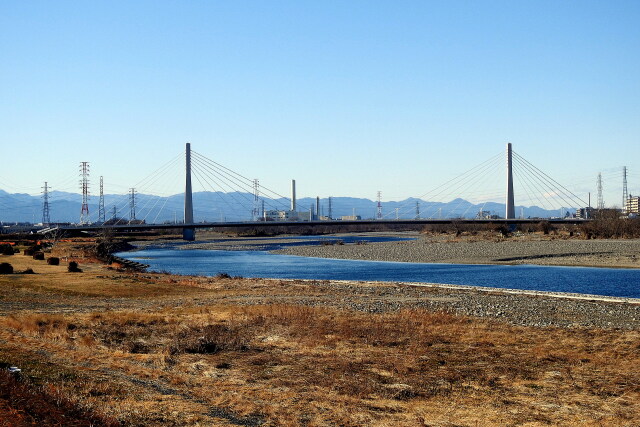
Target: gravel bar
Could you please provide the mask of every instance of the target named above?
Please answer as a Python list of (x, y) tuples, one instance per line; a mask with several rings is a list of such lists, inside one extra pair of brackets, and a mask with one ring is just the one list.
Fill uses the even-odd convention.
[(517, 325), (541, 327), (623, 329), (640, 330), (640, 299), (607, 297), (580, 294), (527, 291), (492, 288), (433, 284), (336, 281), (315, 281), (291, 279), (279, 283), (303, 284), (314, 287), (320, 292), (312, 297), (302, 294), (283, 297), (271, 295), (262, 298), (254, 296), (230, 298), (239, 304), (264, 304), (283, 303), (330, 307), (374, 313), (391, 312), (404, 309), (425, 309), (431, 311), (442, 311), (483, 318), (495, 319)]
[(406, 241), (358, 244), (301, 246), (283, 248), (273, 253), (326, 258), (424, 263), (493, 264), (526, 264), (640, 268), (640, 240), (531, 240), (514, 238), (495, 241), (452, 240), (436, 239), (416, 235), (416, 240)]

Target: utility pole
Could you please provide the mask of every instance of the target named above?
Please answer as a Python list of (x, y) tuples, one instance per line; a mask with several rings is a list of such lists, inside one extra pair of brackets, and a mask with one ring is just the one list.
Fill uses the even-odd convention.
[(382, 214), (381, 195), (381, 191), (378, 191), (377, 194), (377, 210), (376, 219), (380, 220), (381, 218), (382, 220)]
[(80, 162), (80, 173), (81, 179), (80, 183), (82, 194), (82, 203), (80, 219), (80, 224), (85, 224), (89, 223), (89, 209), (88, 205), (89, 195), (89, 162)]
[(106, 222), (105, 215), (104, 199), (103, 186), (103, 176), (100, 176), (100, 185), (99, 183), (100, 189), (99, 203), (98, 216), (98, 221), (103, 224)]
[(135, 188), (130, 188), (129, 196), (130, 214), (130, 222), (136, 220), (136, 207), (135, 196), (136, 192)]
[(43, 192), (43, 196), (42, 219), (42, 224), (48, 226), (50, 223), (49, 200), (49, 196), (48, 192), (50, 188), (48, 187), (48, 183), (44, 181)]
[(602, 182), (602, 178), (601, 173), (598, 173), (597, 182), (597, 198), (598, 196), (597, 203), (597, 209), (600, 210), (604, 209), (603, 193)]

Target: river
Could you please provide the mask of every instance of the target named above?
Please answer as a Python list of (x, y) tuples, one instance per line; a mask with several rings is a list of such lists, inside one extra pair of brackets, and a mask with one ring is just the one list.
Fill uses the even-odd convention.
[(166, 271), (174, 274), (212, 276), (223, 273), (233, 276), (293, 279), (375, 281), (396, 282), (418, 282), (556, 292), (566, 292), (618, 297), (640, 298), (640, 270), (625, 269), (521, 265), (433, 264), (327, 259), (273, 254), (264, 250), (223, 250), (185, 249), (185, 245), (177, 244), (116, 254), (122, 257), (149, 265), (152, 271)]

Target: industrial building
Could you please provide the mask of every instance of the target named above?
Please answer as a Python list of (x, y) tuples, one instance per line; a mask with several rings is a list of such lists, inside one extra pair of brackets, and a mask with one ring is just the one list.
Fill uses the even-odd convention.
[[(296, 185), (295, 180), (292, 180), (291, 195), (291, 210), (265, 210), (263, 213), (263, 221), (311, 221), (317, 219), (313, 206), (310, 207), (309, 211), (298, 212), (296, 204)], [(319, 197), (316, 200), (316, 212), (319, 208)]]

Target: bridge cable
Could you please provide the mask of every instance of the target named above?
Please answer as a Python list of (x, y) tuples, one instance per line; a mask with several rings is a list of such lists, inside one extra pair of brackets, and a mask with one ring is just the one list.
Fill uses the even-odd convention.
[(541, 174), (546, 177), (576, 199), (576, 200), (582, 202), (586, 206), (586, 202), (562, 185), (545, 173), (538, 168), (534, 165), (529, 162), (524, 158), (516, 153), (514, 153), (517, 158), (525, 163), (529, 165)]
[[(538, 183), (532, 180), (530, 182), (528, 174), (530, 173), (517, 162), (513, 164), (514, 178), (518, 178), (518, 183), (522, 183), (522, 187), (529, 198), (529, 202), (535, 202), (531, 196), (532, 193), (542, 208), (546, 210), (550, 210), (554, 209), (553, 205), (549, 206), (544, 198), (540, 200), (539, 194), (545, 194), (544, 190), (539, 187)], [(531, 187), (537, 187), (534, 189)]]
[[(483, 183), (483, 179), (488, 175), (494, 172), (493, 168), (493, 164), (488, 164), (486, 168), (471, 180), (470, 183), (465, 186), (461, 194), (467, 194), (476, 188)], [(469, 205), (465, 211), (463, 212), (462, 217), (464, 216), (472, 204), (467, 200), (460, 198), (456, 206), (449, 210), (448, 215), (450, 218), (454, 211), (456, 211), (465, 200)]]
[[(550, 210), (555, 210), (554, 202), (559, 198), (566, 203), (568, 202), (557, 192), (557, 188), (552, 187), (549, 182), (544, 180), (540, 175), (535, 173), (535, 171), (528, 168), (526, 164), (516, 162), (513, 164), (518, 166), (518, 170), (524, 172), (523, 176), (529, 177), (530, 181), (538, 190), (544, 198), (550, 205)], [(569, 202), (569, 206), (573, 203)], [(544, 208), (548, 208), (546, 204)]]
[(520, 173), (521, 173), (519, 164), (514, 164), (513, 173), (514, 171), (514, 181), (517, 177), (517, 183), (522, 184), (521, 187), (524, 191), (527, 197), (526, 201), (528, 202), (530, 208), (534, 202), (533, 196), (537, 199), (540, 204), (540, 208), (546, 209), (544, 203), (539, 197), (537, 192), (533, 191), (529, 182), (525, 177), (521, 177)]
[[(243, 186), (249, 193), (253, 193), (253, 180), (249, 179), (238, 173), (198, 153), (192, 152), (194, 154), (207, 164), (213, 169), (222, 169), (225, 171), (229, 171), (228, 175), (237, 176), (233, 179), (237, 182), (241, 180), (240, 179), (244, 180)], [(290, 202), (290, 199), (284, 196), (283, 196), (263, 185), (259, 187), (263, 194), (268, 193), (275, 195)], [(285, 206), (288, 206), (289, 203), (280, 201), (271, 197), (267, 197), (267, 199)]]
[[(194, 156), (193, 158), (195, 169), (198, 173), (202, 173), (216, 184), (219, 185), (221, 190), (225, 190), (224, 186), (231, 191), (222, 191), (232, 198), (244, 211), (248, 208), (242, 201), (238, 201), (238, 197), (244, 198), (245, 200), (249, 198), (245, 193), (233, 188), (233, 182), (230, 177), (221, 173), (205, 163), (201, 163), (201, 160)], [(218, 175), (222, 179), (226, 181), (230, 181), (230, 184), (222, 184), (215, 179), (214, 175)], [(215, 188), (207, 179), (204, 180), (210, 185), (212, 190), (216, 193)], [(225, 200), (228, 205), (229, 203), (222, 196), (218, 195), (221, 200)], [(198, 170), (200, 166), (204, 167), (202, 171)], [(234, 208), (229, 205), (230, 209), (234, 210)]]
[[(219, 185), (217, 181), (211, 175), (210, 177), (210, 172), (204, 171), (200, 171), (197, 167), (193, 169), (194, 175), (198, 181), (205, 189), (210, 188), (213, 190), (213, 194), (220, 200), (224, 202), (229, 208), (231, 213), (237, 212), (237, 206), (234, 208), (225, 197), (223, 197), (219, 194), (222, 192), (217, 191), (213, 185), (209, 181), (210, 178), (214, 183)], [(243, 194), (237, 191), (233, 192), (226, 192), (225, 190), (224, 194), (226, 194), (233, 199), (234, 202), (244, 210), (246, 210), (246, 206), (242, 202), (238, 200), (235, 194)], [(202, 172), (202, 179), (211, 187), (208, 187), (203, 184), (200, 178)], [(195, 166), (198, 160), (194, 159), (195, 163), (192, 165)], [(222, 185), (220, 188), (222, 189)]]
[[(494, 168), (497, 163), (501, 158), (501, 154), (491, 158), (490, 161), (484, 162), (480, 168), (474, 171), (473, 175), (469, 175), (462, 181), (456, 183), (455, 187), (451, 188), (449, 193), (450, 197), (454, 197), (462, 199), (459, 195), (465, 194), (470, 185), (473, 185), (474, 183), (481, 182), (480, 178), (484, 176)], [(445, 216), (446, 217), (459, 207), (462, 201), (460, 200), (457, 205), (449, 209)], [(430, 219), (436, 214), (435, 210)]]
[[(252, 206), (254, 201), (253, 196), (249, 196), (253, 190), (253, 180), (244, 182), (241, 181), (236, 177), (221, 170), (214, 168), (215, 161), (210, 164), (204, 163), (201, 163), (208, 159), (202, 160), (199, 155), (195, 157), (200, 161), (202, 166), (203, 166), (208, 170), (214, 173), (226, 181), (234, 182), (246, 191), (240, 193), (244, 197), (249, 199), (248, 201)], [(278, 207), (269, 202), (269, 200), (278, 203), (282, 203), (282, 202), (262, 196), (260, 199), (262, 200), (271, 207)], [(260, 190), (266, 190), (270, 191), (265, 186), (260, 186)], [(226, 167), (225, 170), (229, 170)]]
[[(571, 208), (575, 202), (565, 193), (559, 188), (552, 185), (550, 181), (544, 179), (544, 176), (539, 174), (526, 163), (521, 163), (526, 171), (528, 171), (533, 178), (539, 182), (542, 186), (546, 187), (547, 193), (551, 196), (544, 196), (548, 199), (553, 200), (554, 197), (562, 200), (566, 207)], [(545, 195), (544, 192), (543, 190), (543, 195)], [(520, 159), (516, 159), (517, 161)]]

